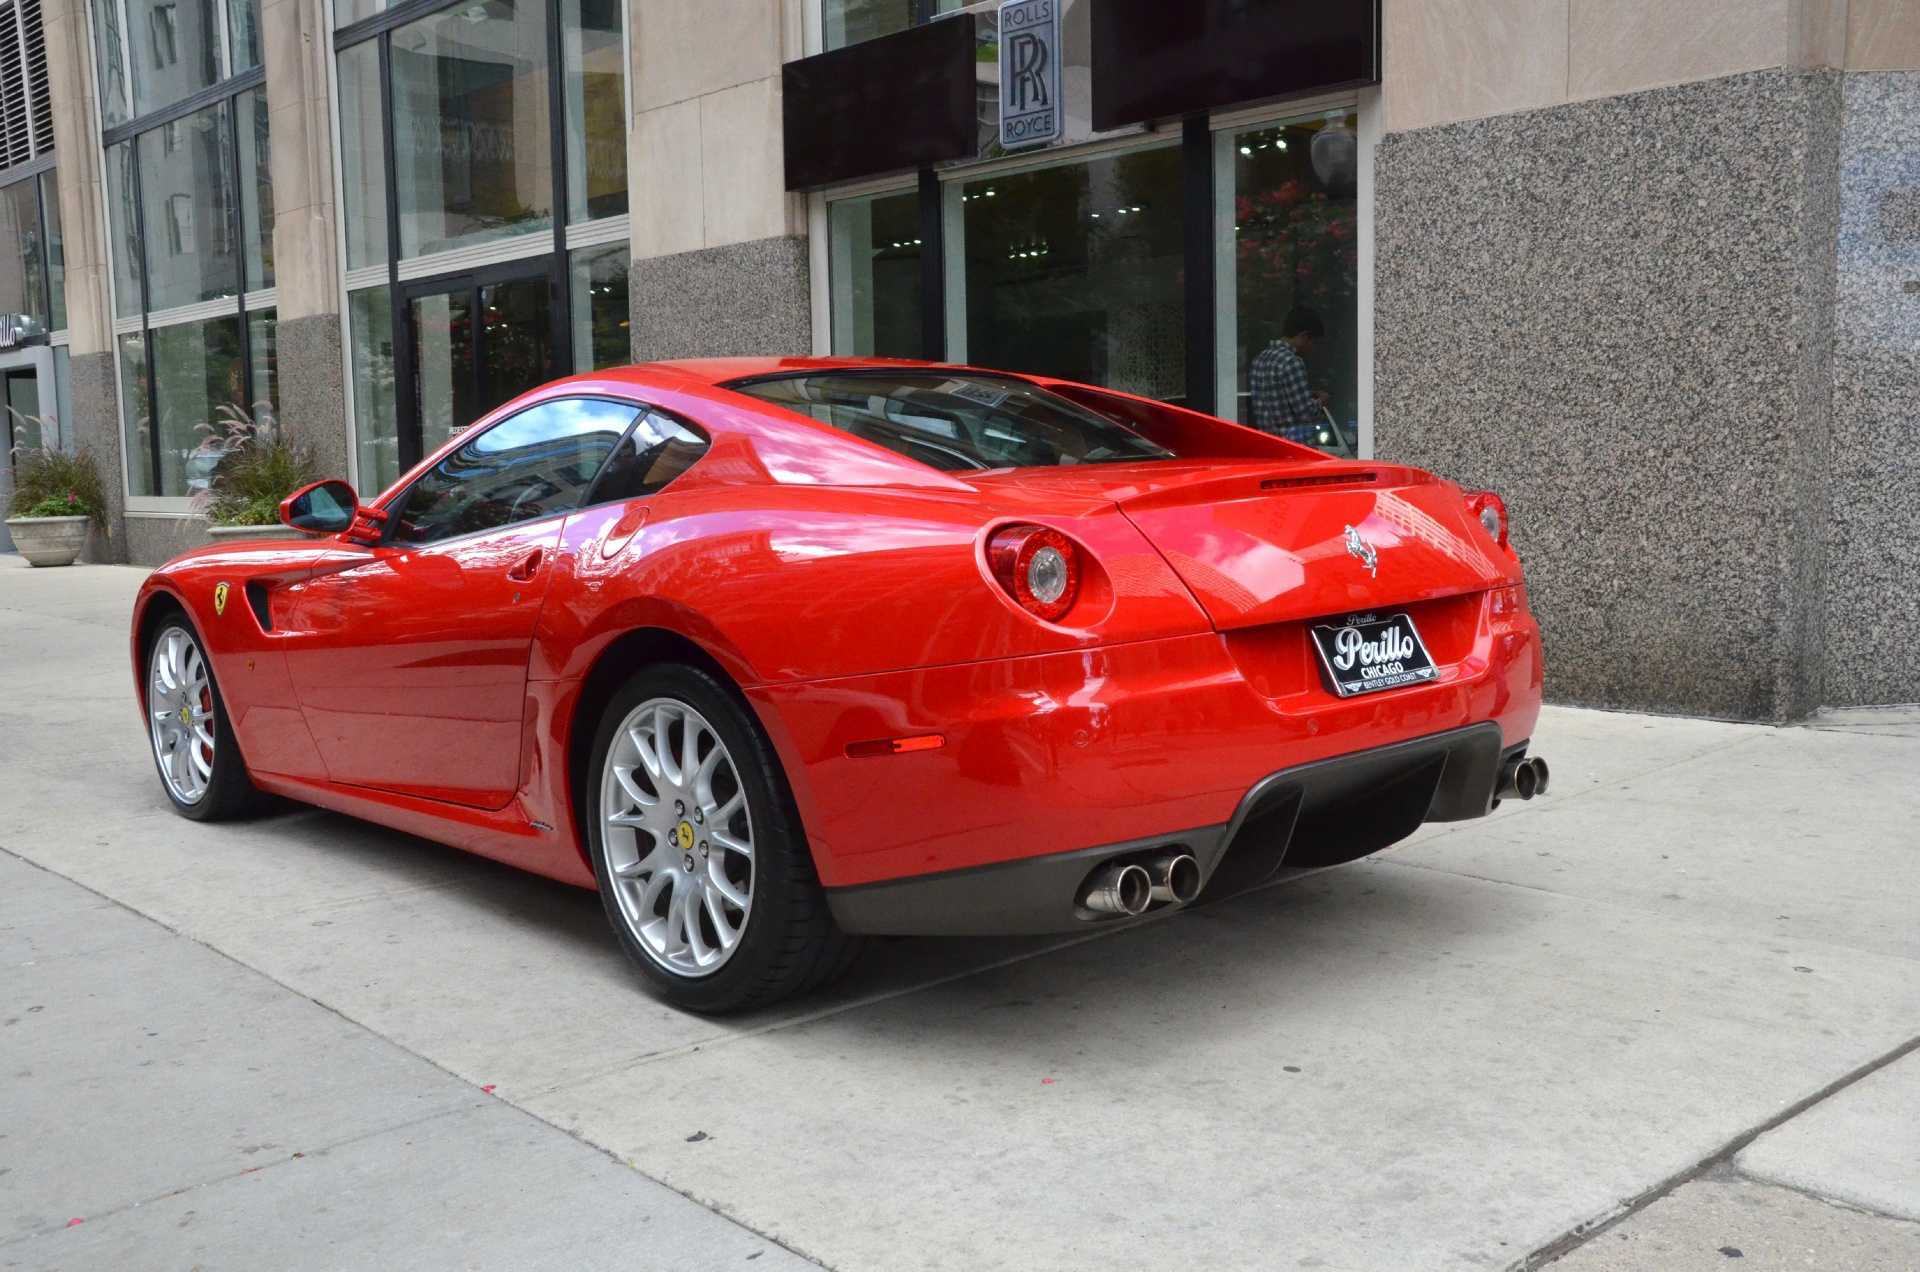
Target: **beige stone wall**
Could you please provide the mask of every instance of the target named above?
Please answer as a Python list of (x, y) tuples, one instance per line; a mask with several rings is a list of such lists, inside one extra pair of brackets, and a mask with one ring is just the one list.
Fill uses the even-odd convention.
[(813, 0), (646, 0), (628, 5), (631, 22), (633, 123), (629, 136), (630, 207), (633, 257), (640, 260), (806, 232), (804, 200), (784, 191), (781, 114), (781, 63), (802, 55), (804, 5)]
[(1395, 131), (1519, 111), (1775, 67), (1842, 67), (1852, 70), (1920, 68), (1920, 0), (1383, 0), (1383, 105), (1387, 130)]
[(59, 196), (71, 353), (75, 357), (111, 350), (111, 325), (105, 207), (93, 89), (94, 81), (86, 14), (86, 0), (45, 0), (42, 16), (57, 161), (55, 180)]
[(333, 153), (328, 102), (328, 62), (332, 54), (323, 0), (265, 0), (261, 20), (271, 143), (270, 162), (275, 204), (274, 247), (278, 314), (281, 322), (339, 312), (339, 283), (335, 226)]

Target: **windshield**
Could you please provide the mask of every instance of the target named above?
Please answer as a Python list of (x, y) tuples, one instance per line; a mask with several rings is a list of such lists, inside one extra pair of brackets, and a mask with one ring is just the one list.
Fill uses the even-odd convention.
[(951, 471), (1056, 466), (1169, 459), (1175, 454), (1103, 416), (1020, 380), (985, 375), (928, 371), (827, 372), (734, 384), (734, 391), (784, 407), (938, 469)]

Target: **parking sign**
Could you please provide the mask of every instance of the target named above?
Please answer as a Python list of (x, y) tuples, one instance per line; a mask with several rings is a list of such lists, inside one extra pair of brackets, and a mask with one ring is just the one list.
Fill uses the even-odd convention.
[(1059, 6), (1062, 0), (1004, 0), (998, 10), (1000, 91), (999, 141), (1003, 149), (1014, 149), (1057, 141), (1062, 137)]

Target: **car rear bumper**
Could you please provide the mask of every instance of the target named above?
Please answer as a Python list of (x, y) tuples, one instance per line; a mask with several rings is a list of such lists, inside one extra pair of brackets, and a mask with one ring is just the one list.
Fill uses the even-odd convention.
[[(1321, 682), (1304, 623), (1125, 643), (1087, 651), (1002, 659), (814, 682), (761, 684), (747, 691), (787, 771), (823, 886), (839, 889), (1192, 834), (1195, 828), (1227, 827), (1250, 790), (1272, 774), (1472, 726), (1491, 723), (1509, 749), (1530, 736), (1538, 714), (1542, 673), (1538, 628), (1523, 605), (1485, 593), (1430, 602), (1420, 621), (1441, 672), (1433, 682), (1350, 698), (1336, 698)], [(911, 737), (926, 748), (894, 753), (873, 743)]]
[(1505, 745), (1498, 723), (1482, 723), (1267, 774), (1243, 794), (1229, 821), (1141, 839), (985, 866), (830, 890), (826, 893), (836, 920), (845, 931), (874, 934), (959, 935), (1042, 933), (1083, 929), (1106, 920), (1077, 904), (1089, 876), (1109, 863), (1145, 859), (1171, 852), (1190, 852), (1200, 864), (1204, 899), (1258, 885), (1281, 868), (1298, 845), (1312, 852), (1316, 861), (1352, 859), (1399, 841), (1425, 820), (1450, 820), (1484, 815), (1493, 803), (1502, 766), (1525, 751), (1527, 744)]

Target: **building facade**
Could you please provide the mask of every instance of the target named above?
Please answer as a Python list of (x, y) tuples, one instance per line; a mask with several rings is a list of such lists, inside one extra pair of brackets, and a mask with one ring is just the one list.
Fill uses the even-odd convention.
[[(205, 538), (195, 507), (213, 431), (239, 413), (272, 417), (370, 495), (492, 405), (553, 375), (631, 360), (752, 352), (905, 354), (1065, 374), (1251, 421), (1263, 390), (1255, 362), (1303, 325), (1311, 326), (1312, 442), (1339, 453), (1416, 463), (1504, 494), (1547, 635), (1551, 695), (1563, 701), (1763, 719), (1793, 719), (1817, 707), (1920, 700), (1920, 672), (1903, 651), (1920, 610), (1920, 0), (1193, 0), (1048, 0), (1051, 140), (1002, 142), (1001, 119), (1043, 63), (1005, 61), (998, 0), (16, 0), (1, 9), (0, 375), (17, 441), (87, 445), (116, 501), (106, 556), (150, 564)], [(1305, 55), (1204, 60), (1237, 31), (1301, 32)], [(1147, 53), (1145, 76), (1113, 73), (1126, 49)]]

